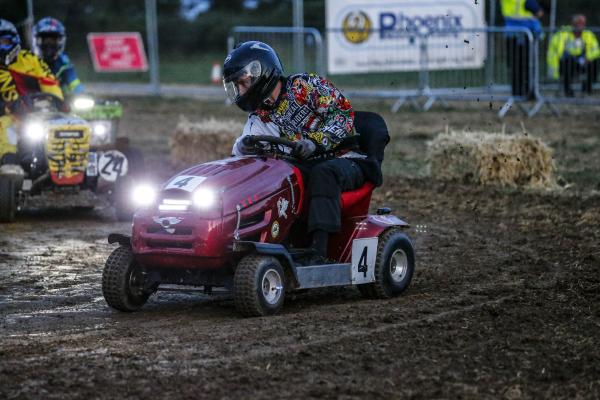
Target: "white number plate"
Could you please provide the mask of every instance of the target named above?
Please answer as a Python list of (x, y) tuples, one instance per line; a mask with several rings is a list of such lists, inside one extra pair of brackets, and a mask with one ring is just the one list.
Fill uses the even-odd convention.
[(378, 242), (378, 237), (373, 238), (355, 239), (352, 245), (352, 284), (360, 284), (373, 282), (375, 279), (374, 271)]
[(172, 179), (169, 183), (165, 188), (165, 190), (172, 189), (179, 189), (184, 190), (190, 192), (194, 191), (206, 178), (201, 176), (189, 176), (181, 175)]
[(128, 162), (126, 156), (122, 153), (116, 150), (110, 150), (100, 154), (98, 162), (98, 170), (101, 178), (110, 182), (115, 182), (119, 176), (123, 176), (127, 174), (128, 168)]

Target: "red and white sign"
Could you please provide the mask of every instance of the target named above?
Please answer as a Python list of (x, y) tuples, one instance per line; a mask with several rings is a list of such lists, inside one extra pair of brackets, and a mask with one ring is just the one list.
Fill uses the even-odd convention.
[(136, 72), (148, 70), (148, 64), (141, 35), (137, 32), (116, 32), (114, 33), (90, 33), (87, 35), (88, 43), (95, 71), (100, 72)]

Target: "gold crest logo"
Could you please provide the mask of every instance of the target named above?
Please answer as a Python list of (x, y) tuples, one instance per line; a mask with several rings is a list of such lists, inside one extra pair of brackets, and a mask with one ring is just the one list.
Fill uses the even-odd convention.
[(342, 29), (344, 36), (350, 43), (357, 44), (365, 42), (369, 38), (372, 27), (372, 22), (366, 13), (362, 11), (354, 11), (347, 14), (343, 20), (342, 25)]

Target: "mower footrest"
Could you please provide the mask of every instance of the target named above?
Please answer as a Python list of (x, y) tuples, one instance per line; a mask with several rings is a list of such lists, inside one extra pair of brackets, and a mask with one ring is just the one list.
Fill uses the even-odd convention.
[(296, 268), (299, 289), (317, 288), (320, 287), (352, 285), (351, 272), (351, 263), (345, 263), (343, 264), (331, 264), (311, 266), (304, 266)]

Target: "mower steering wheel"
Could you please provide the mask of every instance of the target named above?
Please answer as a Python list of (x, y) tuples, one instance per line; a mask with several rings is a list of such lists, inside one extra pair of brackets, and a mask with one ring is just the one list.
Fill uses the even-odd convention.
[[(256, 155), (273, 154), (278, 157), (295, 161), (299, 159), (292, 154), (296, 146), (295, 142), (288, 139), (267, 135), (248, 135), (245, 139), (253, 144), (256, 150)], [(283, 146), (288, 148), (292, 150), (292, 153), (287, 153), (281, 150), (278, 146)], [(263, 148), (257, 145), (260, 142), (269, 144), (267, 148)]]

